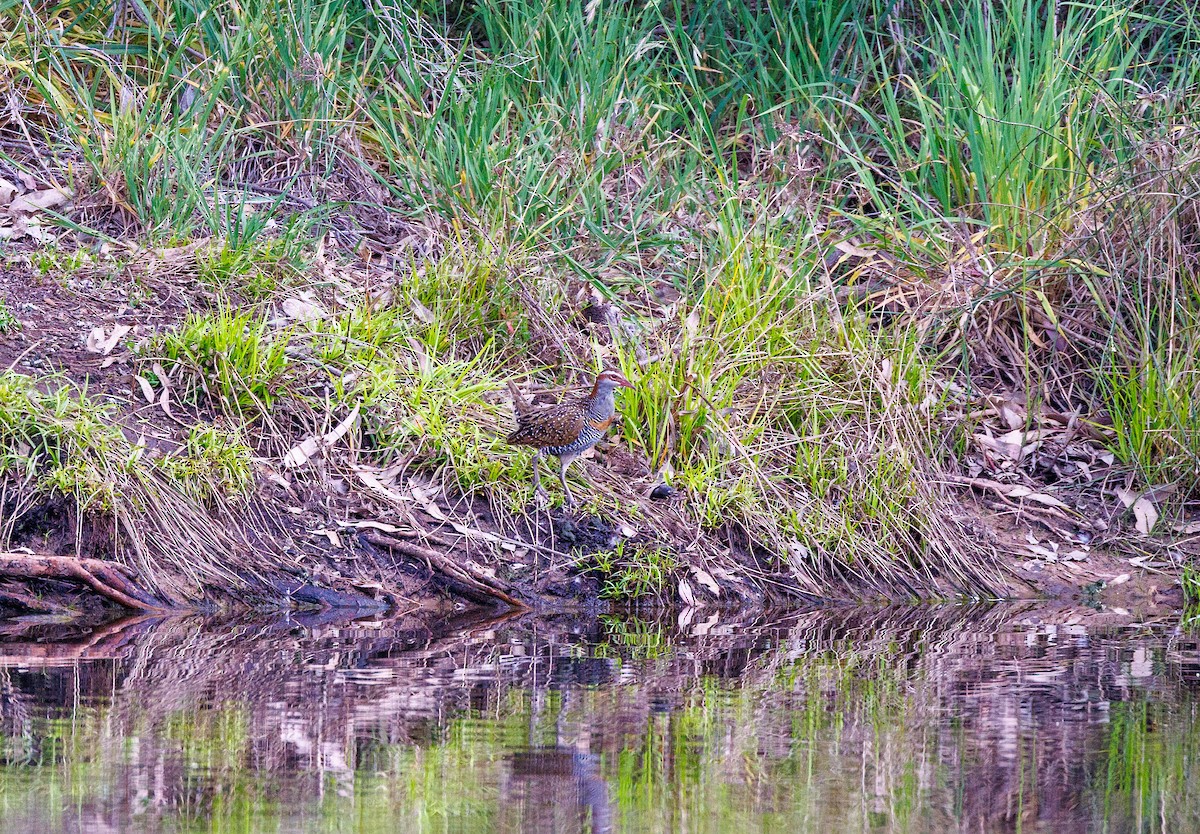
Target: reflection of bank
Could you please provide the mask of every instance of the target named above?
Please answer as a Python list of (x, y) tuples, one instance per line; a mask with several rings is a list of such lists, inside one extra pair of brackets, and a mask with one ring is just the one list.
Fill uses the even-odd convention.
[(544, 747), (514, 753), (508, 757), (501, 787), (500, 832), (589, 832), (593, 834), (606, 834), (612, 830), (608, 786), (598, 769), (598, 758), (592, 753), (581, 753), (566, 747)]

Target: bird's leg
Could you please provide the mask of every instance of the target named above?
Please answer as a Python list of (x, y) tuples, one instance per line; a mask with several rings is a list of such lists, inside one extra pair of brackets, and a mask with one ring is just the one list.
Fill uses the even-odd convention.
[(575, 507), (575, 501), (567, 483), (566, 475), (567, 469), (574, 458), (572, 457), (564, 457), (559, 459), (561, 464), (560, 473), (560, 479), (565, 495), (565, 502), (567, 507)]
[(543, 502), (548, 502), (548, 496), (544, 489), (540, 486), (540, 460), (542, 456), (542, 452), (539, 448), (535, 453), (532, 464), (533, 466), (533, 482), (535, 497)]

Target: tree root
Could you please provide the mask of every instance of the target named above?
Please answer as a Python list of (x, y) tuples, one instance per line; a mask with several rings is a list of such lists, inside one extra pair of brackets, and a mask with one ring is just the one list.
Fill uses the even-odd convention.
[(125, 566), (105, 560), (9, 552), (0, 552), (0, 576), (24, 579), (56, 579), (71, 580), (83, 583), (102, 596), (130, 609), (145, 611), (162, 610), (168, 606), (138, 587), (131, 579)]
[(530, 606), (510, 595), (511, 586), (499, 579), (472, 569), (467, 565), (460, 565), (431, 549), (409, 542), (399, 540), (375, 531), (365, 530), (359, 533), (361, 538), (373, 545), (392, 550), (423, 561), (435, 572), (441, 575), (452, 589), (475, 602), (482, 604), (493, 604), (498, 600), (520, 611), (528, 611)]

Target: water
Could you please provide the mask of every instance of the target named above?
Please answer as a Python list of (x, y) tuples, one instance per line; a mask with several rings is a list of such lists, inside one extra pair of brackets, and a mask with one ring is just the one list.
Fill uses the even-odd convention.
[(1158, 622), (1112, 623), (1076, 612), (1005, 606), (987, 609), (953, 607), (801, 612), (740, 622), (703, 612), (661, 625), (626, 617), (442, 624), (222, 624), (188, 620), (131, 620), (90, 631), (67, 626), (0, 625), (1, 832), (795, 832), (1200, 832), (1197, 707), (1200, 640), (1179, 631), (1177, 615)]

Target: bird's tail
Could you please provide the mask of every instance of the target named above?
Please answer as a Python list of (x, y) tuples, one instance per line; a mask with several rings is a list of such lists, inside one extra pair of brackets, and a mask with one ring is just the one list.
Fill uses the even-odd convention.
[(531, 405), (513, 382), (510, 380), (506, 383), (512, 399), (515, 413), (519, 416), (529, 413), (532, 409)]

